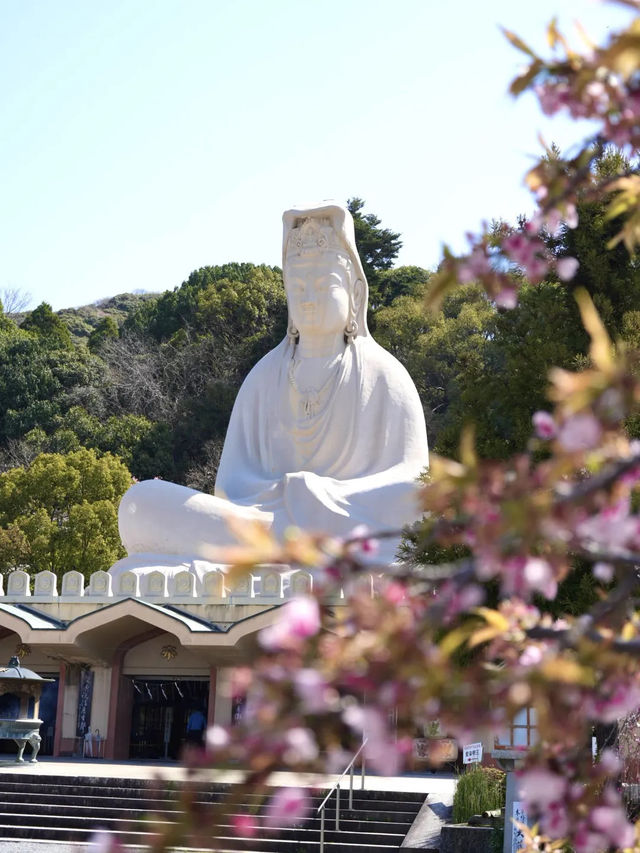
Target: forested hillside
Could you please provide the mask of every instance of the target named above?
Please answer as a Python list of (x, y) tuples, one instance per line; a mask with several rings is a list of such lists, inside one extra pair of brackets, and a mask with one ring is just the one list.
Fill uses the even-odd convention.
[[(59, 530), (69, 523), (71, 507), (89, 502), (81, 493), (59, 500), (64, 512), (47, 505), (43, 475), (29, 487), (29, 501), (17, 500), (16, 467), (25, 473), (45, 458), (47, 472), (78, 458), (87, 469), (102, 459), (139, 479), (159, 477), (211, 491), (230, 413), (240, 383), (255, 362), (282, 339), (286, 330), (286, 303), (280, 268), (239, 262), (197, 269), (176, 289), (160, 294), (123, 294), (95, 305), (54, 313), (46, 303), (13, 318), (0, 314), (0, 472), (0, 541), (7, 549), (0, 568), (22, 563), (36, 569), (59, 567)], [(406, 365), (417, 386), (425, 409), (431, 448), (455, 456), (464, 423), (474, 422), (479, 454), (502, 458), (525, 446), (531, 433), (531, 413), (545, 405), (546, 377), (550, 366), (572, 367), (585, 361), (588, 343), (568, 286), (552, 280), (524, 287), (516, 309), (501, 310), (473, 283), (445, 299), (440, 311), (431, 315), (423, 308), (431, 273), (419, 267), (393, 267), (402, 241), (356, 198), (349, 203), (355, 218), (357, 238), (370, 285), (370, 325), (376, 339)], [(584, 285), (591, 293), (613, 337), (640, 341), (640, 271), (621, 245), (610, 251), (604, 247), (617, 225), (605, 219), (602, 205), (583, 203), (576, 230), (563, 226), (548, 238), (548, 250), (557, 255), (572, 254), (581, 262), (575, 285)], [(118, 550), (114, 516), (102, 522), (110, 540), (102, 559), (93, 556), (93, 568), (106, 568)], [(114, 508), (129, 479), (112, 473), (116, 484), (110, 494)], [(39, 546), (29, 544), (39, 529)], [(90, 457), (68, 455), (90, 450)]]

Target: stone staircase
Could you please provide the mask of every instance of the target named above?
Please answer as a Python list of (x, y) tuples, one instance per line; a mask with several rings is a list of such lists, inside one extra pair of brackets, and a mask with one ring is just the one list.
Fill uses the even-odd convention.
[[(268, 835), (261, 829), (258, 837), (244, 838), (235, 835), (229, 819), (233, 813), (247, 814), (259, 810), (262, 797), (246, 793), (238, 802), (232, 786), (202, 783), (186, 791), (177, 783), (120, 778), (49, 776), (21, 776), (15, 773), (0, 773), (0, 840), (45, 840), (60, 842), (85, 842), (95, 831), (106, 830), (116, 833), (122, 843), (144, 848), (158, 829), (178, 824), (183, 814), (180, 800), (188, 795), (197, 806), (201, 828), (197, 835), (179, 842), (180, 848), (215, 850), (219, 853), (242, 850), (249, 853), (319, 853), (320, 820), (314, 813), (327, 792), (312, 792), (313, 815), (299, 826), (276, 830)], [(335, 831), (335, 794), (327, 807), (325, 819), (325, 850), (330, 853), (385, 853), (399, 849), (425, 799), (426, 794), (371, 791), (354, 791), (353, 810), (346, 809), (348, 793), (341, 792), (340, 829)], [(207, 829), (207, 810), (221, 805), (223, 816), (214, 838)], [(223, 805), (233, 796), (236, 803), (227, 807)]]

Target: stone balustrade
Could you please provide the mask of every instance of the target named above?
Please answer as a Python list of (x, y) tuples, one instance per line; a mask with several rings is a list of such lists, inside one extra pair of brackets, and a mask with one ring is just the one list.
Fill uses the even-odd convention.
[[(103, 603), (130, 597), (159, 602), (176, 604), (215, 603), (230, 605), (235, 604), (277, 604), (291, 597), (310, 591), (313, 587), (312, 573), (302, 570), (286, 571), (280, 566), (265, 565), (257, 567), (232, 585), (223, 569), (211, 569), (204, 572), (201, 580), (187, 570), (179, 572), (170, 578), (158, 570), (142, 577), (130, 571), (124, 572), (115, 580), (108, 572), (98, 571), (92, 574), (87, 582), (81, 572), (73, 570), (65, 573), (60, 581), (52, 571), (43, 571), (32, 576), (24, 570), (16, 569), (0, 579), (0, 601), (7, 603), (17, 602), (40, 603), (68, 602)], [(373, 595), (375, 578), (370, 576), (371, 590)], [(339, 603), (341, 594), (334, 603)]]

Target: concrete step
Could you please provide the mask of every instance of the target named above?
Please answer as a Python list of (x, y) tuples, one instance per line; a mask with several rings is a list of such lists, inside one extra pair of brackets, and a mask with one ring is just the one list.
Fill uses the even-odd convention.
[[(238, 789), (236, 785), (198, 780), (192, 783), (182, 783), (153, 779), (134, 779), (99, 777), (40, 775), (36, 777), (18, 776), (14, 773), (0, 773), (0, 790), (5, 791), (16, 790), (25, 791), (30, 790), (55, 792), (56, 787), (60, 788), (60, 793), (71, 794), (81, 794), (89, 789), (102, 792), (110, 796), (120, 796), (124, 794), (132, 796), (141, 791), (157, 793), (164, 792), (171, 796), (187, 788), (208, 794), (227, 794)], [(384, 800), (390, 802), (423, 803), (426, 794), (419, 792), (404, 792), (373, 790), (361, 791), (359, 787), (354, 787), (354, 796), (362, 794), (370, 801)], [(346, 795), (345, 789), (341, 789), (341, 797)], [(318, 789), (314, 796), (325, 796), (320, 794)]]
[[(138, 811), (177, 811), (180, 807), (179, 794), (175, 793), (168, 797), (142, 797), (131, 797), (124, 794), (117, 796), (97, 796), (86, 790), (81, 794), (52, 793), (45, 790), (41, 790), (21, 791), (18, 786), (16, 790), (6, 792), (0, 784), (0, 797), (4, 803), (30, 803), (34, 804), (46, 802), (66, 807), (84, 807), (96, 809), (114, 807), (115, 803), (127, 802)], [(375, 802), (359, 794), (353, 797), (353, 809), (359, 813), (374, 816), (382, 812), (394, 815), (394, 820), (400, 821), (410, 819), (420, 810), (421, 803), (379, 800)], [(196, 792), (190, 801), (203, 806), (222, 804), (230, 799), (230, 794), (221, 795)], [(243, 805), (250, 810), (258, 809), (265, 801), (264, 795), (252, 794), (244, 794)], [(324, 798), (324, 794), (310, 796), (311, 811), (316, 810)], [(335, 814), (335, 793), (325, 807), (327, 816)], [(347, 810), (348, 794), (344, 791), (341, 797), (341, 813)], [(239, 808), (232, 798), (231, 803), (234, 808)]]
[[(153, 815), (139, 820), (132, 816), (128, 818), (108, 818), (103, 815), (85, 815), (81, 817), (60, 813), (34, 814), (12, 811), (2, 808), (0, 812), (0, 821), (3, 825), (18, 824), (23, 827), (44, 824), (52, 828), (85, 829), (89, 831), (93, 828), (101, 827), (115, 833), (124, 832), (151, 833), (155, 830), (167, 831), (174, 823)], [(325, 833), (328, 838), (336, 835), (348, 837), (357, 834), (362, 837), (362, 841), (375, 841), (376, 836), (384, 837), (384, 841), (401, 843), (407, 831), (394, 832), (391, 828), (383, 824), (383, 830), (373, 830), (364, 822), (358, 822), (358, 826), (353, 826), (354, 822), (345, 821), (341, 823), (339, 832), (335, 832), (334, 825), (326, 824)], [(319, 836), (320, 826), (319, 821), (305, 822), (297, 826), (276, 830), (283, 838), (296, 837)], [(220, 836), (228, 832), (233, 834), (231, 825), (225, 822), (216, 828)]]
[[(196, 790), (204, 796), (214, 796), (227, 795), (231, 792), (237, 790), (237, 786), (213, 783), (199, 782), (184, 784), (161, 782), (154, 780), (126, 780), (104, 779), (87, 779), (71, 777), (18, 777), (14, 774), (0, 774), (0, 790), (8, 792), (12, 790), (59, 793), (75, 795), (84, 794), (88, 789), (105, 796), (127, 796), (134, 797), (141, 794), (154, 796), (165, 793), (169, 798), (184, 790)], [(354, 789), (354, 797), (363, 796), (370, 802), (385, 801), (390, 803), (401, 802), (422, 804), (426, 794), (418, 792), (403, 792)], [(323, 798), (328, 789), (310, 789), (312, 796)], [(341, 797), (347, 796), (347, 790), (341, 788)]]
[[(176, 839), (180, 844), (202, 850), (237, 851), (260, 853), (318, 853), (321, 821), (316, 810), (328, 792), (314, 790), (310, 796), (312, 810), (309, 819), (301, 826), (285, 828), (259, 839), (238, 838), (229, 819), (232, 814), (259, 813), (265, 802), (265, 795), (240, 793), (237, 787), (204, 782), (181, 786), (152, 780), (98, 779), (75, 777), (17, 777), (13, 774), (0, 774), (0, 838), (27, 839), (75, 843), (83, 842), (100, 827), (115, 833), (123, 844), (145, 846), (157, 831), (169, 830), (178, 823), (185, 808), (195, 806), (195, 814), (201, 814), (201, 828), (192, 825), (189, 837)], [(398, 851), (425, 799), (426, 794), (356, 790), (352, 810), (347, 809), (348, 792), (340, 791), (340, 831), (335, 831), (335, 793), (324, 811), (326, 850), (335, 853), (384, 853)], [(219, 813), (215, 839), (207, 825), (207, 814), (213, 807)]]
[[(4, 816), (5, 822), (10, 822), (10, 817), (25, 816), (32, 821), (36, 819), (44, 823), (53, 819), (57, 821), (72, 818), (79, 820), (89, 820), (93, 825), (117, 823), (130, 825), (134, 822), (165, 821), (178, 818), (181, 812), (177, 811), (167, 814), (155, 810), (145, 811), (124, 807), (96, 808), (87, 805), (75, 806), (65, 805), (64, 810), (57, 804), (42, 802), (35, 803), (13, 802), (9, 803), (5, 800), (0, 806), (0, 821)], [(414, 816), (402, 821), (384, 819), (379, 812), (360, 812), (353, 810), (340, 810), (340, 830), (356, 832), (406, 834)], [(233, 815), (248, 813), (241, 803), (232, 810), (224, 812), (226, 818), (223, 825), (231, 827), (227, 819)], [(305, 828), (319, 830), (321, 818), (313, 813), (305, 823)], [(335, 826), (335, 813), (325, 816), (325, 827), (332, 831)]]
[[(297, 839), (269, 838), (220, 837), (208, 839), (211, 846), (204, 847), (200, 839), (195, 850), (214, 850), (218, 853), (230, 853), (241, 850), (249, 853), (318, 853), (318, 840), (308, 841)], [(85, 843), (94, 832), (83, 830), (58, 829), (45, 826), (13, 826), (0, 824), (0, 839), (6, 841), (12, 839), (31, 839)], [(325, 849), (334, 853), (388, 853), (399, 850), (399, 844), (385, 844), (382, 839), (360, 843), (356, 841), (326, 839)], [(140, 833), (126, 833), (118, 837), (123, 844), (147, 847), (151, 836)]]
[[(134, 810), (139, 814), (151, 812), (179, 813), (181, 806), (178, 799), (157, 799), (97, 797), (88, 795), (74, 796), (29, 792), (1, 792), (0, 796), (1, 802), (7, 806), (11, 804), (35, 810), (40, 805), (50, 805), (53, 812), (63, 809), (69, 814), (71, 809), (91, 810), (102, 813), (104, 809), (111, 810)], [(382, 802), (376, 804), (359, 797), (354, 797), (352, 815), (364, 820), (380, 820), (381, 813), (387, 815), (384, 820), (402, 823), (411, 822), (420, 809), (420, 804), (403, 804), (409, 809), (401, 812), (399, 803), (389, 804)], [(257, 811), (264, 801), (264, 797), (245, 795), (242, 803), (232, 801), (229, 807), (243, 813)], [(225, 798), (210, 800), (202, 800), (198, 798), (191, 801), (204, 808), (225, 804)], [(333, 820), (335, 816), (335, 797), (332, 798), (325, 808), (326, 820)], [(351, 811), (345, 807), (349, 799), (345, 796), (341, 801), (340, 814), (348, 817)], [(312, 797), (312, 810), (313, 814), (322, 801), (321, 797)], [(118, 805), (128, 801), (128, 806)]]

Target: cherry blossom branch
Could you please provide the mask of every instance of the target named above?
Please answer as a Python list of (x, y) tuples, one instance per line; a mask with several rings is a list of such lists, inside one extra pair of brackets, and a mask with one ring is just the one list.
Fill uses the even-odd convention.
[(635, 468), (640, 466), (640, 452), (634, 455), (620, 460), (599, 474), (574, 484), (559, 483), (556, 487), (556, 505), (562, 505), (570, 502), (579, 501), (592, 494), (602, 489), (606, 489), (613, 485), (622, 475)]

